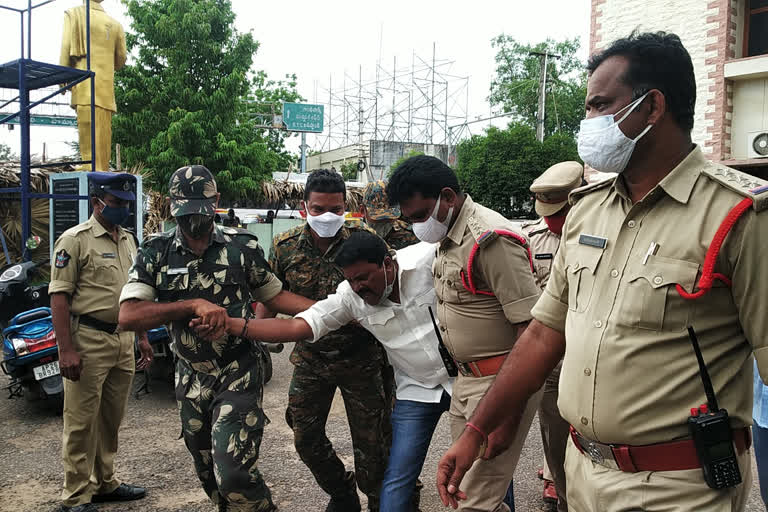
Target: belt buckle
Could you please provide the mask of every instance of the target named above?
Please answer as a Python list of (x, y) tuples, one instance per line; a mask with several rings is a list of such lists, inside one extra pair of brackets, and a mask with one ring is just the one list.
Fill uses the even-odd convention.
[(459, 371), (463, 376), (467, 377), (474, 376), (472, 371), (470, 365), (467, 363), (456, 361), (455, 362), (457, 367)]
[(602, 453), (598, 447), (595, 443), (591, 441), (587, 441), (587, 445), (585, 451), (594, 463), (602, 465), (605, 463), (605, 459)]

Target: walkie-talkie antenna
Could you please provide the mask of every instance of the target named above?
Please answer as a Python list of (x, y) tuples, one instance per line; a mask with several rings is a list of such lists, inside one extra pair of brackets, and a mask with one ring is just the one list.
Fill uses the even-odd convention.
[(693, 326), (689, 326), (688, 329), (689, 336), (698, 362), (700, 375), (708, 402), (709, 410), (713, 412), (719, 411), (719, 407), (716, 398), (709, 374), (706, 367)]

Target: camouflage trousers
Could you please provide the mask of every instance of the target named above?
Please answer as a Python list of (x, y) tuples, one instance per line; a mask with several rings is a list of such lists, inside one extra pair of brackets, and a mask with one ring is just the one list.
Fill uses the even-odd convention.
[(334, 498), (342, 498), (356, 492), (355, 481), (347, 475), (345, 465), (339, 458), (326, 434), (325, 427), (336, 390), (340, 390), (344, 402), (352, 440), (357, 486), (368, 496), (369, 510), (378, 510), (378, 498), (386, 467), (391, 439), (392, 372), (383, 351), (378, 345), (362, 348), (350, 356), (339, 358), (327, 357), (316, 351), (305, 349), (299, 344), (290, 357), (295, 366), (289, 390), (289, 403), (286, 413), (286, 421), (294, 432), (295, 447), (301, 459), (308, 467), (323, 490)]
[(196, 471), (206, 493), (218, 507), (219, 511), (236, 512), (268, 512), (276, 509), (271, 498), (271, 494), (258, 469), (257, 463), (264, 426), (269, 422), (262, 409), (263, 381), (263, 366), (257, 353), (249, 353), (212, 374), (193, 370), (186, 362), (178, 361), (176, 377), (176, 396), (179, 408), (184, 441), (193, 458)]

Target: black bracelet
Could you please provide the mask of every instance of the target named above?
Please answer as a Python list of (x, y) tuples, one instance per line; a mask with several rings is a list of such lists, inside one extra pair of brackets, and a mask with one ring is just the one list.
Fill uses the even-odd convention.
[(244, 325), (242, 331), (240, 335), (240, 338), (244, 338), (246, 337), (247, 327), (249, 319), (248, 317), (244, 318)]

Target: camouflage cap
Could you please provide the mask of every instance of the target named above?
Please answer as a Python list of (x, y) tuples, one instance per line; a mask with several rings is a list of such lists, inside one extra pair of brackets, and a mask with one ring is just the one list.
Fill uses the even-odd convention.
[(396, 219), (400, 218), (401, 214), (399, 207), (389, 207), (386, 194), (386, 182), (380, 179), (379, 181), (369, 182), (364, 189), (363, 198), (363, 203), (366, 208), (367, 215), (370, 220), (381, 220)]
[(169, 181), (169, 193), (171, 201), (171, 215), (177, 217), (194, 214), (214, 215), (217, 198), (217, 187), (214, 177), (207, 168), (201, 165), (184, 166), (174, 172)]

